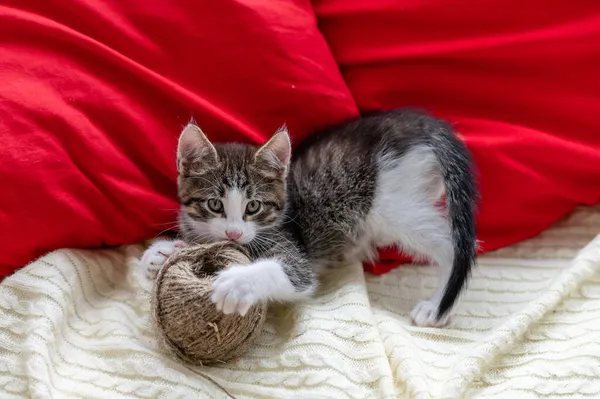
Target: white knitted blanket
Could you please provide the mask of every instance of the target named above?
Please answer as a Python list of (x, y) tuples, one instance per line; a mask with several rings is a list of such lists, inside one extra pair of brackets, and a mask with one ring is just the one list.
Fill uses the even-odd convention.
[[(303, 305), (273, 308), (265, 331), (246, 356), (233, 363), (202, 369), (237, 398), (454, 398), (600, 398), (600, 235), (600, 207), (581, 209), (536, 239), (483, 257), (448, 329), (417, 328), (411, 325), (407, 316), (412, 305), (433, 289), (436, 272), (433, 267), (403, 266), (384, 276), (365, 276), (358, 264), (329, 276), (315, 299)], [(99, 251), (61, 250), (48, 255), (17, 272), (0, 285), (0, 398), (227, 398), (221, 389), (157, 350), (154, 331), (150, 327), (149, 283), (141, 276), (135, 257), (140, 256), (142, 245), (125, 248)]]

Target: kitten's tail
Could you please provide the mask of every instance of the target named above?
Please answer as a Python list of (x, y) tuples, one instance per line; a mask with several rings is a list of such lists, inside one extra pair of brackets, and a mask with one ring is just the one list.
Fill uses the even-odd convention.
[(429, 124), (430, 130), (427, 140), (440, 164), (445, 187), (447, 209), (451, 227), (451, 231), (454, 248), (454, 256), (451, 275), (446, 284), (443, 295), (438, 308), (438, 320), (446, 314), (453, 306), (465, 285), (475, 261), (477, 247), (475, 217), (476, 205), (479, 195), (475, 181), (473, 164), (470, 153), (466, 147), (455, 135), (451, 127), (445, 122), (432, 118), (434, 123)]

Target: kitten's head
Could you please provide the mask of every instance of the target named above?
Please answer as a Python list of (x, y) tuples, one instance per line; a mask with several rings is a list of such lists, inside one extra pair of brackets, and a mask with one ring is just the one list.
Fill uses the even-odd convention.
[(285, 180), (288, 170), (291, 154), (291, 146), (287, 130), (281, 129), (265, 144), (259, 148), (250, 145), (238, 144), (212, 144), (196, 124), (190, 123), (184, 129), (179, 140), (177, 159), (178, 177), (178, 192), (181, 204), (181, 228), (183, 233), (198, 241), (216, 241), (229, 240), (244, 244), (251, 242), (259, 231), (276, 225), (282, 216), (285, 200)]

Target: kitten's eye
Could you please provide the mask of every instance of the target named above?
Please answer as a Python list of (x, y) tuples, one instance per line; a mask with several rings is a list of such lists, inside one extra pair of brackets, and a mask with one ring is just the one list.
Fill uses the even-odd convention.
[(256, 213), (260, 210), (261, 204), (260, 202), (255, 200), (252, 200), (248, 202), (246, 206), (246, 214), (248, 215), (252, 215)]
[(208, 207), (210, 211), (217, 213), (222, 213), (223, 211), (223, 203), (218, 199), (209, 199), (207, 202)]

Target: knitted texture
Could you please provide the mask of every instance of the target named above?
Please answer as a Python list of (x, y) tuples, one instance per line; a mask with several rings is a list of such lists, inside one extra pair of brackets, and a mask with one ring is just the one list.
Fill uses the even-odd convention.
[[(410, 324), (408, 314), (413, 304), (435, 289), (436, 269), (426, 266), (403, 266), (383, 276), (365, 276), (359, 263), (328, 275), (315, 298), (297, 306), (272, 306), (263, 332), (243, 357), (226, 364), (199, 368), (237, 398), (422, 398), (577, 398), (600, 396), (600, 235), (600, 207), (583, 208), (533, 240), (483, 257), (449, 327), (442, 329), (418, 328)], [(151, 283), (145, 279), (137, 261), (144, 247), (140, 245), (113, 250), (62, 250), (51, 253), (17, 272), (0, 285), (0, 398), (227, 398), (223, 391), (189, 367), (160, 351), (151, 320)]]

